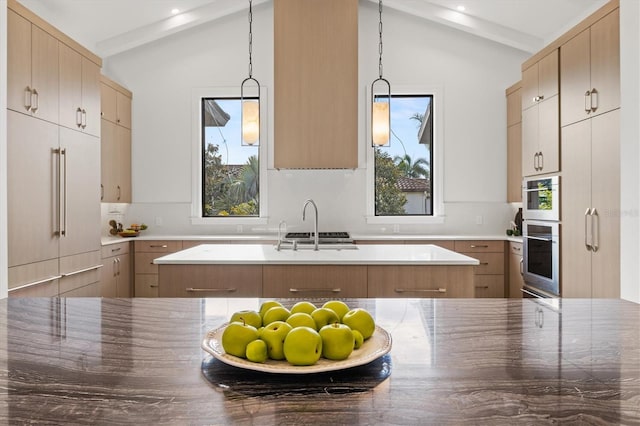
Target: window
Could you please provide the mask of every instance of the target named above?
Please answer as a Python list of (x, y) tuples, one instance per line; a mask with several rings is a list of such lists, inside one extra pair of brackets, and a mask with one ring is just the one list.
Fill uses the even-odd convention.
[(260, 189), (266, 178), (266, 150), (265, 117), (262, 110), (266, 102), (266, 92), (261, 89), (260, 104), (262, 120), (259, 143), (254, 145), (243, 145), (241, 141), (241, 112), (240, 89), (230, 88), (213, 88), (209, 89), (195, 89), (193, 94), (194, 110), (193, 115), (194, 131), (192, 224), (226, 224), (261, 223), (266, 221), (266, 193)]
[(392, 95), (391, 104), (391, 139), (388, 147), (374, 147), (374, 216), (396, 216), (433, 215), (433, 194), (431, 182), (433, 161), (433, 95), (410, 95)]

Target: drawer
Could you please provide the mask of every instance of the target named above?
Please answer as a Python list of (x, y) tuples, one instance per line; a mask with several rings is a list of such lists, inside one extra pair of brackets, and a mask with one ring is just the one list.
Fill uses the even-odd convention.
[(135, 274), (158, 274), (158, 265), (153, 264), (153, 260), (160, 257), (166, 255), (166, 253), (143, 253), (137, 252), (135, 254), (135, 258), (134, 262), (135, 266)]
[(160, 265), (158, 277), (158, 297), (260, 297), (262, 293), (262, 265)]
[(122, 243), (106, 245), (102, 247), (101, 254), (102, 259), (114, 256), (121, 255), (129, 253), (130, 249), (129, 246), (129, 242), (125, 242), (127, 243)]
[(474, 284), (475, 288), (475, 298), (504, 298), (504, 275), (476, 275)]
[(505, 267), (504, 258), (504, 252), (498, 253), (461, 253), (468, 256), (479, 260), (480, 264), (475, 267), (475, 275), (483, 275), (490, 274), (497, 275), (504, 274)]
[(42, 282), (42, 283), (13, 290), (10, 289), (8, 292), (8, 297), (57, 297), (59, 293), (59, 284), (57, 279), (50, 281)]
[(182, 241), (174, 240), (159, 240), (153, 241), (135, 241), (135, 252), (162, 253), (172, 253), (177, 251), (182, 250)]
[(510, 251), (511, 253), (516, 255), (521, 256), (523, 255), (523, 245), (522, 243), (514, 242), (510, 242)]
[(358, 265), (266, 265), (263, 268), (263, 297), (274, 298), (314, 298), (318, 297), (337, 298), (367, 298), (367, 266)]
[(134, 297), (158, 297), (158, 275), (152, 274), (135, 274), (135, 280)]
[(387, 297), (394, 298), (399, 297), (450, 298), (474, 298), (474, 283), (473, 268), (466, 266), (449, 266), (441, 265), (425, 266), (403, 265), (368, 266), (368, 297), (372, 298), (379, 297)]
[(454, 245), (455, 251), (463, 253), (491, 252), (504, 252), (504, 241), (500, 240), (455, 240)]

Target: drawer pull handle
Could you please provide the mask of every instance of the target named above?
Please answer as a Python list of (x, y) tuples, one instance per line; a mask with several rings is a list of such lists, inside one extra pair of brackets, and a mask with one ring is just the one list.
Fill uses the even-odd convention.
[(489, 286), (475, 286), (476, 289), (489, 289)]
[(114, 253), (119, 251), (123, 248), (120, 247), (118, 248), (112, 249), (111, 252)]
[(169, 247), (165, 244), (163, 245), (151, 245), (148, 247), (153, 248), (167, 248)]
[(104, 266), (101, 264), (99, 265), (97, 265), (79, 270), (74, 271), (66, 274), (63, 274), (62, 277), (67, 277), (79, 274), (90, 271), (99, 269), (100, 268)]
[(215, 289), (217, 288), (212, 289), (202, 288), (185, 288), (185, 291), (190, 292), (234, 292), (238, 290), (235, 288), (223, 288)]
[(341, 288), (335, 288), (331, 289), (323, 288), (313, 288), (301, 289), (295, 288), (291, 288), (288, 290), (292, 293), (298, 293), (319, 292), (324, 292), (329, 291), (333, 293), (337, 293), (341, 292)]
[(470, 245), (470, 248), (487, 248), (490, 246), (486, 245)]
[(154, 284), (148, 286), (151, 288), (157, 288), (160, 286), (156, 284), (157, 285), (152, 285)]
[(397, 293), (412, 292), (418, 292), (437, 293), (446, 293), (446, 288), (430, 289), (410, 289), (396, 288), (393, 290)]
[(62, 278), (62, 275), (56, 275), (58, 276), (54, 276), (50, 277), (37, 281), (25, 284), (8, 290), (9, 293), (13, 291), (16, 291), (22, 289), (39, 285), (43, 284)]
[(479, 265), (489, 265), (489, 262), (480, 262)]

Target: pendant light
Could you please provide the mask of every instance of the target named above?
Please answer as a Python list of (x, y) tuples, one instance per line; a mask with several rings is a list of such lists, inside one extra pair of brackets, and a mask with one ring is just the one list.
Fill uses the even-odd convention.
[[(379, 0), (379, 78), (373, 81), (371, 88), (371, 125), (372, 147), (390, 146), (390, 112), (391, 90), (389, 81), (383, 78), (383, 73), (382, 56), (383, 48), (382, 35), (383, 31), (382, 16), (382, 0)], [(377, 96), (374, 90), (377, 82), (386, 85), (386, 93), (383, 92)]]
[[(252, 0), (249, 0), (249, 11), (248, 15), (249, 25), (249, 63), (248, 67), (249, 77), (243, 80), (241, 86), (241, 117), (242, 145), (247, 146), (254, 146), (259, 144), (260, 122), (260, 85), (258, 81), (252, 77)], [(257, 89), (257, 95), (253, 97), (245, 98), (245, 83), (251, 81), (255, 82)]]

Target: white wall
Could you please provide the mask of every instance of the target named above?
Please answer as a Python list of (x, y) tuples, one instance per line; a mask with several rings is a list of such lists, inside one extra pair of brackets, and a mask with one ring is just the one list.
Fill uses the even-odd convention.
[(620, 0), (621, 20), (621, 128), (621, 238), (621, 298), (640, 303), (640, 240), (640, 120), (640, 56), (640, 29), (637, 25), (640, 21), (640, 3), (636, 0)]
[[(506, 174), (505, 89), (520, 78), (520, 65), (527, 56), (522, 52), (411, 16), (388, 9), (384, 13), (384, 75), (395, 85), (438, 85), (444, 89), (444, 146), (445, 152), (444, 197), (447, 221), (440, 225), (403, 225), (399, 232), (456, 233), (490, 234), (504, 232), (513, 212), (506, 202)], [(129, 210), (129, 219), (151, 224), (150, 233), (213, 233), (236, 232), (236, 227), (190, 226), (189, 221), (191, 197), (191, 137), (191, 89), (197, 87), (238, 86), (247, 72), (247, 34), (246, 13), (240, 13), (107, 59), (103, 72), (133, 91), (133, 204)], [(268, 171), (269, 228), (273, 229), (282, 218), (291, 226), (300, 225), (302, 202), (309, 197), (314, 198), (320, 208), (320, 227), (324, 229), (345, 229), (355, 232), (383, 233), (391, 226), (367, 225), (365, 221), (365, 168), (352, 171)], [(377, 6), (361, 1), (359, 30), (360, 58), (360, 159), (365, 158), (365, 89), (377, 75)], [(271, 3), (254, 8), (254, 76), (273, 94), (273, 12)], [(477, 215), (483, 215), (483, 225), (476, 225)], [(162, 226), (155, 226), (156, 218), (161, 218)], [(252, 230), (265, 231), (264, 226)]]
[(0, 91), (0, 298), (5, 298), (7, 294), (8, 283), (7, 272), (8, 265), (7, 250), (7, 168), (7, 138), (6, 107), (6, 90), (4, 90), (7, 86), (7, 40), (6, 36), (7, 20), (7, 5), (6, 0), (0, 0), (0, 88), (4, 88)]

